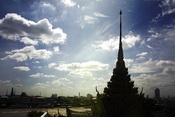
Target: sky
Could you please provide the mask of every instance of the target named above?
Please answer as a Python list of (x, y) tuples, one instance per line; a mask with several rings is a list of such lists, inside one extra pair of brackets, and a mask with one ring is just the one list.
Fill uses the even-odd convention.
[(20, 95), (23, 90), (29, 95), (40, 95), (49, 97), (55, 93), (59, 96), (73, 96), (79, 94), (85, 96), (89, 93), (96, 96), (95, 86), (97, 86), (100, 93), (102, 93), (112, 75), (113, 68), (115, 68), (116, 64), (118, 50), (119, 28), (119, 11), (122, 10), (122, 37), (124, 52), (125, 63), (131, 78), (134, 82), (135, 87), (137, 87), (140, 92), (142, 87), (144, 94), (154, 98), (154, 90), (159, 87), (161, 97), (175, 97), (175, 56), (174, 52), (175, 48), (175, 0), (94, 0), (1, 0), (0, 3), (0, 86), (0, 95), (9, 94), (13, 86), (16, 94)]

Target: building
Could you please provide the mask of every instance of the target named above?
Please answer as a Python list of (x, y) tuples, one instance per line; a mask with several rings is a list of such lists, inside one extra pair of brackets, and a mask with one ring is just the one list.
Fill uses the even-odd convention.
[(108, 87), (104, 88), (104, 92), (103, 94), (99, 94), (97, 91), (97, 100), (95, 105), (94, 103), (94, 106), (92, 110), (95, 116), (104, 117), (145, 117), (145, 113), (142, 106), (141, 102), (143, 95), (139, 95), (138, 92), (138, 90), (135, 86), (134, 88), (134, 83), (135, 82), (131, 81), (130, 76), (128, 73), (128, 68), (125, 67), (125, 63), (124, 58), (122, 43), (122, 13), (120, 10), (120, 32), (119, 45), (118, 56), (116, 64), (116, 66), (113, 70), (113, 75), (112, 75), (110, 80), (107, 84), (107, 86)]
[(156, 88), (155, 91), (155, 99), (159, 100), (160, 98), (160, 92), (159, 88)]
[(51, 98), (57, 98), (57, 94), (52, 94)]
[(87, 94), (87, 99), (90, 100), (94, 97), (90, 94)]

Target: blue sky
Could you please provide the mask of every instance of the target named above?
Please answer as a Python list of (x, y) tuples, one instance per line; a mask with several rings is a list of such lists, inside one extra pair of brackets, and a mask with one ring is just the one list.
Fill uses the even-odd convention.
[(20, 94), (23, 90), (29, 95), (36, 95), (51, 96), (51, 94), (56, 93), (59, 95), (69, 96), (78, 95), (79, 91), (83, 95), (90, 93), (96, 95), (95, 86), (98, 86), (99, 91), (102, 93), (110, 78), (117, 59), (119, 30), (119, 12), (121, 8), (123, 13), (122, 17), (123, 27), (123, 41), (125, 61), (135, 85), (139, 90), (143, 87), (145, 95), (154, 96), (154, 90), (158, 87), (161, 92), (161, 96), (175, 96), (175, 56), (174, 52), (175, 46), (175, 25), (175, 0), (131, 0), (127, 1), (119, 0), (37, 0), (1, 0), (0, 3), (0, 64), (0, 95), (6, 94), (7, 89), (9, 93), (12, 86), (16, 89), (16, 94)]

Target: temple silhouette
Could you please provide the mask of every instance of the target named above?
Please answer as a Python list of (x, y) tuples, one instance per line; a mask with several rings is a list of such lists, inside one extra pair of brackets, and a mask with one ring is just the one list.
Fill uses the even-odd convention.
[(142, 106), (142, 100), (143, 96), (142, 91), (139, 95), (138, 92), (138, 88), (134, 87), (134, 83), (135, 82), (131, 81), (130, 76), (128, 73), (128, 68), (125, 67), (124, 54), (123, 55), (122, 40), (122, 11), (120, 11), (120, 34), (119, 43), (118, 58), (116, 63), (116, 67), (113, 70), (113, 75), (112, 75), (110, 80), (107, 84), (107, 87), (104, 88), (104, 90), (103, 94), (99, 94), (98, 90), (97, 93), (97, 97), (96, 101), (92, 107), (93, 116), (94, 115), (98, 117), (145, 117), (144, 110)]

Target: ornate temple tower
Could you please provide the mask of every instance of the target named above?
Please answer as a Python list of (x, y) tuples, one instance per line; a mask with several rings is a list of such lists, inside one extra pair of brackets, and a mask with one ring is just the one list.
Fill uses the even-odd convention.
[(105, 110), (105, 116), (108, 117), (144, 117), (141, 105), (138, 100), (139, 100), (139, 96), (138, 93), (137, 88), (134, 87), (134, 83), (135, 82), (131, 81), (130, 76), (128, 73), (128, 68), (125, 67), (125, 63), (123, 59), (124, 59), (122, 44), (122, 11), (120, 11), (120, 35), (119, 42), (118, 59), (116, 63), (116, 67), (113, 70), (113, 75), (112, 75), (110, 80), (107, 85), (107, 86), (104, 90), (104, 95), (102, 99)]

